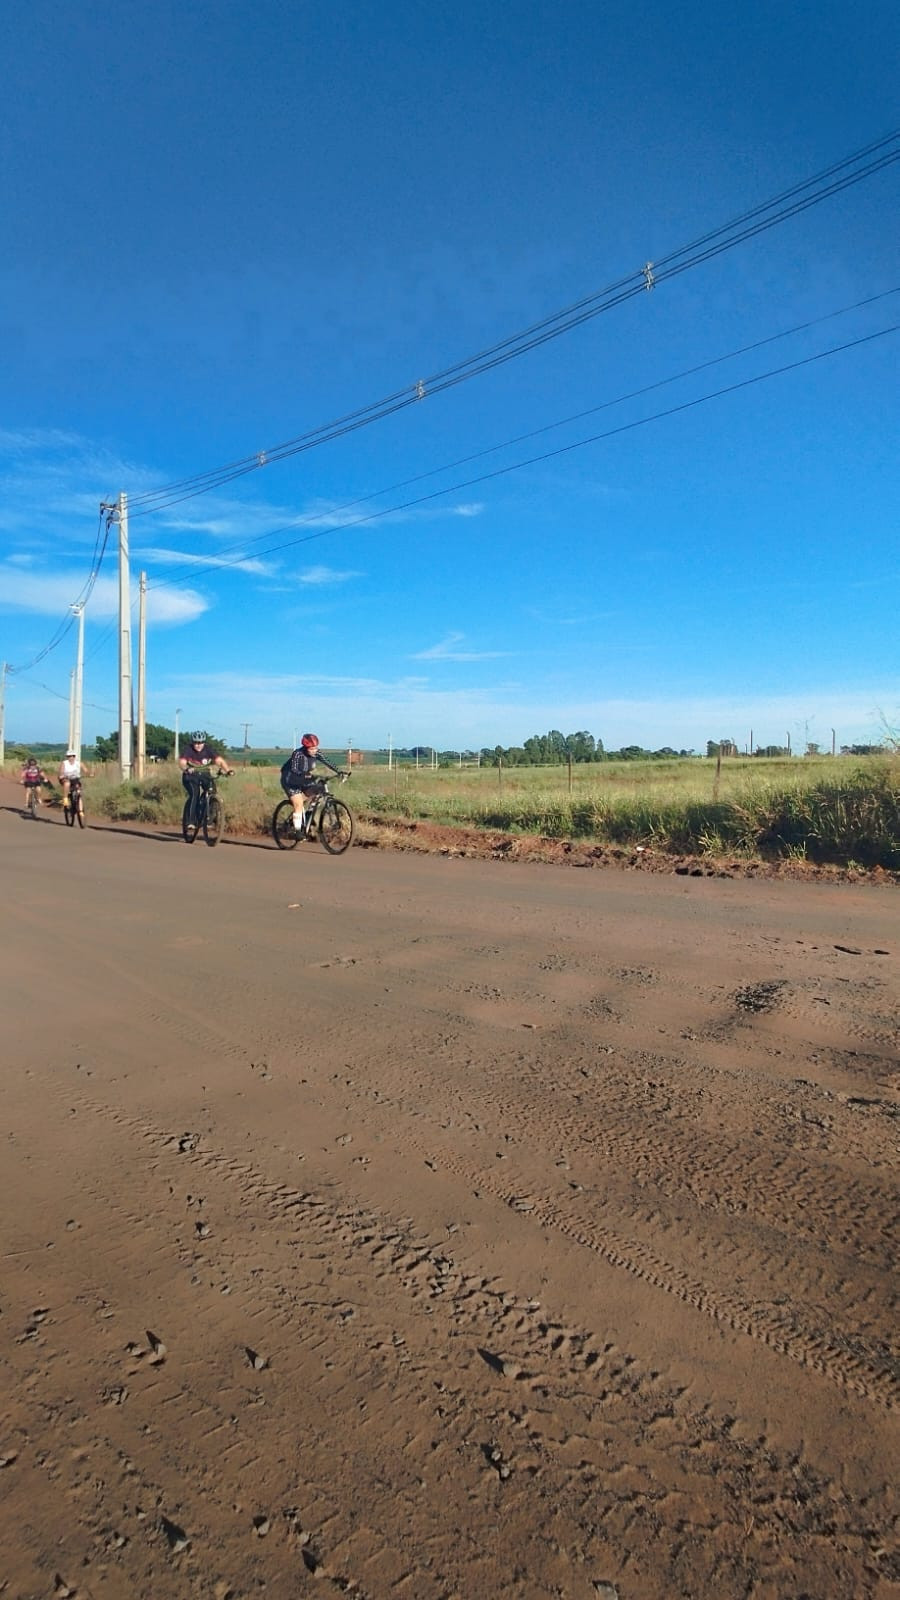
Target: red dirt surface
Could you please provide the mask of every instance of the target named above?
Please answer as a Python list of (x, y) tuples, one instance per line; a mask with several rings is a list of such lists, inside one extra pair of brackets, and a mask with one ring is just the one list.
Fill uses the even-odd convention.
[(16, 790), (1, 790), (4, 1081), (0, 1449), (0, 1591), (16, 1600), (351, 1595), (364, 1599), (744, 1600), (896, 1600), (896, 1209), (900, 948), (895, 890), (865, 883), (717, 877), (460, 859), (457, 834), (444, 855), (358, 849), (335, 861), (313, 844), (285, 856), (260, 839), (187, 847), (172, 834), (23, 820)]

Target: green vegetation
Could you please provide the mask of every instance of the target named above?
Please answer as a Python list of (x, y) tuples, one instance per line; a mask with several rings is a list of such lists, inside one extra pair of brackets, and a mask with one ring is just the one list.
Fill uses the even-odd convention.
[[(386, 826), (397, 818), (627, 846), (643, 845), (664, 853), (797, 859), (900, 871), (900, 761), (881, 755), (877, 757), (732, 758), (718, 763), (695, 758), (587, 763), (571, 768), (438, 768), (365, 766), (355, 769), (346, 797), (361, 819)], [(178, 826), (183, 800), (180, 774), (164, 764), (142, 783), (119, 785), (98, 776), (88, 780), (88, 809), (112, 817)], [(221, 787), (230, 831), (263, 834), (280, 793), (277, 764), (264, 769), (252, 764)]]

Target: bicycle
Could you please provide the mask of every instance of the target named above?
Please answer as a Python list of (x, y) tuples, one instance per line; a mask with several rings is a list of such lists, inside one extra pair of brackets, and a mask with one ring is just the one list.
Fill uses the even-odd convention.
[(80, 829), (85, 827), (84, 816), (82, 783), (80, 777), (74, 777), (69, 780), (69, 788), (68, 795), (63, 795), (63, 807), (65, 823), (67, 827), (74, 827), (76, 820)]
[[(293, 850), (301, 839), (311, 839), (317, 837), (328, 854), (339, 855), (345, 852), (352, 840), (355, 826), (352, 812), (344, 802), (333, 797), (329, 790), (329, 779), (316, 779), (317, 788), (314, 803), (304, 808), (303, 828), (294, 828), (292, 801), (286, 798), (277, 805), (273, 814), (271, 827), (276, 844), (282, 850)], [(350, 773), (344, 772), (338, 775), (342, 784)]]
[[(203, 777), (192, 778), (192, 782), (196, 783), (198, 792), (186, 798), (182, 818), (182, 831), (185, 842), (192, 845), (201, 829), (208, 846), (213, 847), (219, 842), (224, 826), (224, 809), (217, 791), (217, 777), (210, 768), (202, 768)], [(221, 771), (218, 776), (222, 777), (232, 775)]]
[(37, 821), (37, 815), (40, 804), (39, 789), (44, 786), (52, 788), (48, 780), (44, 779), (38, 784), (26, 784), (25, 815)]

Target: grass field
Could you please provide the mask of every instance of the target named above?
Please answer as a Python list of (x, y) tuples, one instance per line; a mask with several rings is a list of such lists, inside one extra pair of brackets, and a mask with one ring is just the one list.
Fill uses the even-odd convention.
[[(888, 757), (734, 758), (723, 761), (718, 775), (714, 761), (607, 762), (573, 767), (570, 775), (565, 767), (428, 769), (376, 766), (356, 768), (343, 794), (361, 820), (376, 825), (402, 819), (621, 845), (644, 845), (668, 853), (797, 859), (900, 870), (900, 759)], [(178, 825), (184, 800), (180, 777), (170, 766), (158, 766), (143, 783), (118, 784), (98, 772), (86, 779), (88, 811), (118, 818)], [(230, 831), (264, 832), (279, 794), (277, 768), (244, 767), (222, 787)]]

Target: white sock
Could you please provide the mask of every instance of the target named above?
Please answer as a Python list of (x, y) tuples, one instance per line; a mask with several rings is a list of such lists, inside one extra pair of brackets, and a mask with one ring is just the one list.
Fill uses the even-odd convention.
[(298, 812), (293, 812), (293, 826), (298, 831), (302, 830), (303, 822), (303, 814)]

